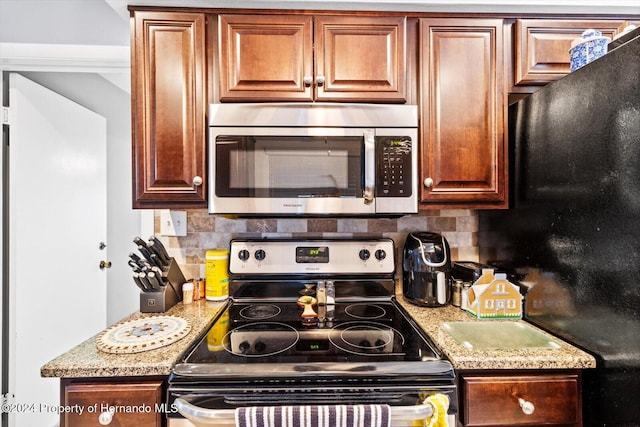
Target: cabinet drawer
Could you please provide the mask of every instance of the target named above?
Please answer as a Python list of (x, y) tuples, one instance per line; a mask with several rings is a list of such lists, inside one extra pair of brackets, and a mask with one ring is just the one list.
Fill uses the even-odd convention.
[[(503, 376), (467, 376), (462, 378), (462, 385), (464, 397), (464, 426), (493, 426), (497, 425), (514, 426), (539, 425), (579, 425), (581, 420), (580, 387), (578, 375), (569, 374), (565, 375)], [(521, 407), (519, 399), (533, 404), (533, 412), (527, 415)]]
[(114, 407), (113, 419), (109, 425), (120, 426), (155, 427), (162, 425), (163, 414), (160, 405), (162, 401), (162, 382), (124, 383), (93, 383), (69, 384), (64, 388), (63, 403), (64, 407), (80, 408), (83, 412), (77, 411), (67, 412), (62, 415), (62, 427), (79, 427), (100, 425), (98, 419), (102, 412), (108, 411), (110, 407)]

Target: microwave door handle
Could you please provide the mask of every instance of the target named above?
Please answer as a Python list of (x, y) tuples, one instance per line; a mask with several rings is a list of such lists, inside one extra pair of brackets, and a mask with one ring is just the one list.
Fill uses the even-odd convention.
[(364, 204), (371, 204), (374, 198), (375, 176), (375, 136), (373, 130), (364, 130), (364, 146), (365, 150), (364, 175), (365, 179), (364, 186)]

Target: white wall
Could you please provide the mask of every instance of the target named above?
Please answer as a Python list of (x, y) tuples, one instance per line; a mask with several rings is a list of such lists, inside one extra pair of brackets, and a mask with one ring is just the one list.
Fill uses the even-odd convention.
[(0, 42), (62, 44), (108, 45), (129, 46), (129, 21), (118, 15), (104, 0), (0, 0)]

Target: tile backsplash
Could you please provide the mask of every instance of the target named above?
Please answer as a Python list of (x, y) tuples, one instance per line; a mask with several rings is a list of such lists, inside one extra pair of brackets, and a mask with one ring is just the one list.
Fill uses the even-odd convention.
[(343, 238), (356, 237), (393, 238), (396, 248), (397, 272), (401, 273), (401, 253), (407, 234), (413, 231), (429, 231), (441, 233), (450, 244), (452, 260), (478, 261), (479, 251), (477, 244), (478, 218), (475, 210), (432, 210), (397, 218), (339, 218), (335, 217), (321, 218), (233, 218), (208, 214), (206, 209), (199, 210), (187, 210), (187, 236), (181, 237), (161, 236), (160, 231), (160, 210), (154, 212), (154, 232), (166, 246), (169, 252), (178, 262), (186, 278), (195, 278), (203, 275), (206, 250), (214, 248), (228, 248), (231, 239), (246, 237), (252, 238), (271, 237)]

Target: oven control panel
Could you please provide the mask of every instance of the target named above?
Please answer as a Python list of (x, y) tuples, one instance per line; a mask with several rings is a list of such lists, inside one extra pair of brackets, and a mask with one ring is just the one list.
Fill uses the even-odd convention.
[(231, 241), (229, 260), (229, 271), (234, 274), (335, 274), (384, 275), (393, 274), (395, 267), (395, 253), (393, 240), (389, 239), (361, 240), (299, 240), (295, 239), (253, 240), (242, 239)]

